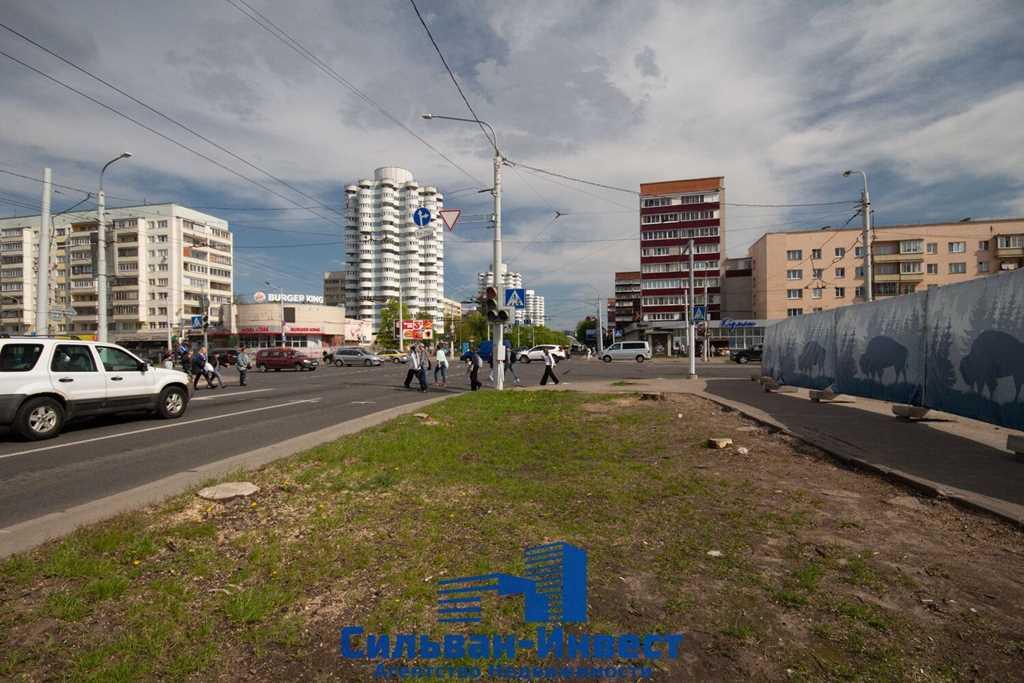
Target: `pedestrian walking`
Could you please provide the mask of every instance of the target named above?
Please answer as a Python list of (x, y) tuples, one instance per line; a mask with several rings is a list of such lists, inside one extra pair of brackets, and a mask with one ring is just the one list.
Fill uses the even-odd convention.
[(440, 375), (440, 385), (446, 388), (447, 382), (447, 377), (448, 365), (447, 355), (442, 345), (438, 345), (435, 352), (434, 383), (438, 385), (438, 378)]
[(512, 375), (514, 385), (521, 385), (520, 379), (514, 369), (514, 365), (517, 361), (516, 355), (510, 352), (506, 354), (507, 356), (505, 366), (505, 370)]
[(411, 383), (414, 378), (418, 376), (420, 367), (420, 362), (419, 355), (416, 348), (414, 347), (409, 350), (408, 358), (409, 368), (405, 379), (404, 386), (407, 389), (411, 389)]
[(479, 371), (483, 364), (483, 360), (475, 350), (468, 350), (459, 358), (465, 362), (465, 366), (469, 376), (472, 391), (478, 390), (482, 385), (478, 378)]
[(209, 389), (213, 387), (211, 380), (206, 368), (209, 364), (207, 356), (207, 351), (206, 347), (200, 347), (200, 349), (192, 355), (191, 362), (191, 368), (193, 376), (193, 390), (198, 389), (198, 385), (200, 378), (205, 378)]
[(246, 386), (247, 382), (247, 374), (250, 363), (250, 359), (244, 346), (240, 346), (236, 358), (236, 364), (239, 374), (239, 382), (240, 386)]
[(209, 367), (208, 371), (209, 375), (208, 379), (211, 381), (215, 379), (218, 384), (218, 388), (223, 388), (224, 384), (223, 379), (220, 373), (221, 362), (221, 358), (219, 354), (214, 354), (208, 362)]
[(421, 392), (425, 392), (428, 390), (427, 373), (431, 366), (426, 347), (424, 344), (420, 344), (417, 349), (417, 353), (419, 357), (419, 363), (418, 378)]
[(550, 348), (545, 347), (543, 350), (543, 355), (545, 366), (545, 370), (540, 383), (542, 385), (546, 385), (549, 377), (556, 385), (560, 383), (559, 380), (554, 371), (556, 362), (554, 355), (552, 353)]

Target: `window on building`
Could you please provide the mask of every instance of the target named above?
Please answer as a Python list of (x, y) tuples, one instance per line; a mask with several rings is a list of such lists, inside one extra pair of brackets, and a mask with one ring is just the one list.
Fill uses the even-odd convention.
[(787, 316), (792, 317), (801, 316), (803, 312), (803, 308), (788, 308), (787, 311)]
[(929, 263), (927, 266), (927, 274), (938, 274), (938, 264), (933, 263)]
[(845, 267), (836, 267), (835, 270), (835, 277), (838, 278), (845, 278)]
[(787, 299), (802, 299), (802, 289), (787, 289)]
[(859, 246), (855, 247), (855, 257), (860, 258), (862, 258), (864, 254), (863, 248), (862, 246)]
[(792, 280), (799, 280), (803, 277), (801, 269), (791, 269), (787, 271), (787, 279)]
[(846, 249), (843, 247), (836, 247), (834, 251), (835, 257), (837, 258), (841, 258), (845, 256)]
[(822, 250), (819, 248), (814, 248), (816, 249), (812, 249), (811, 256), (812, 259), (821, 259), (822, 257)]
[(821, 279), (823, 276), (823, 269), (819, 268), (816, 268), (812, 270), (812, 277), (815, 279)]
[(864, 297), (864, 288), (861, 286), (859, 286), (855, 288), (855, 297), (863, 299)]
[(901, 262), (899, 270), (900, 274), (917, 274), (922, 272), (922, 266), (921, 262)]
[(838, 298), (845, 298), (845, 287), (836, 287), (835, 290), (835, 297)]
[(899, 253), (904, 254), (917, 254), (922, 252), (924, 248), (924, 242), (920, 239), (913, 239), (909, 240), (901, 240), (899, 246)]
[(980, 261), (977, 265), (977, 271), (980, 273), (985, 273), (989, 272), (989, 262), (985, 261)]
[(966, 242), (960, 242), (949, 242), (948, 247), (949, 253), (966, 253)]
[(983, 241), (979, 241), (979, 250), (982, 251), (988, 251), (989, 249), (989, 241), (987, 240), (981, 240)]
[(787, 260), (802, 260), (802, 250), (788, 250), (786, 253)]
[(822, 312), (824, 308), (820, 307), (814, 307), (810, 310), (812, 310), (812, 313)]
[(964, 262), (949, 263), (949, 274), (962, 274), (966, 273), (966, 263)]
[(822, 288), (812, 288), (812, 298), (815, 299), (821, 299), (823, 290)]
[(862, 266), (858, 266), (856, 267), (855, 268), (855, 277), (861, 278), (864, 277), (864, 267)]
[(931, 242), (932, 243), (927, 243), (926, 248), (928, 254), (937, 254), (937, 243)]

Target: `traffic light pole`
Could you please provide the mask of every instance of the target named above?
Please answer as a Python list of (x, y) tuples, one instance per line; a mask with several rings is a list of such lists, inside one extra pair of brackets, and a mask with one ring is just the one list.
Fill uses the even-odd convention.
[[(494, 283), (500, 297), (504, 296), (504, 281), (502, 269), (501, 220), (501, 174), (502, 158), (500, 152), (495, 147), (494, 164), (494, 185), (493, 189), (494, 205), (494, 220), (493, 263)], [(495, 389), (499, 391), (503, 390), (504, 380), (504, 359), (503, 326), (501, 322), (494, 323), (492, 352), (495, 368)], [(505, 304), (501, 300), (500, 305)]]
[(689, 260), (688, 289), (687, 296), (688, 326), (688, 333), (689, 369), (688, 377), (691, 379), (697, 378), (695, 351), (696, 351), (696, 342), (695, 335), (696, 329), (694, 317), (694, 241), (691, 237), (688, 242)]

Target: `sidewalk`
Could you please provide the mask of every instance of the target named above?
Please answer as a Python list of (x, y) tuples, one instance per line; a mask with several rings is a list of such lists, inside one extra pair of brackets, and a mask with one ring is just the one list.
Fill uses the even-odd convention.
[(934, 410), (925, 421), (907, 422), (893, 417), (889, 403), (864, 398), (843, 396), (835, 402), (818, 404), (810, 401), (806, 389), (793, 394), (765, 393), (759, 384), (748, 379), (672, 380), (630, 380), (619, 384), (609, 381), (589, 381), (570, 384), (566, 389), (583, 391), (652, 392), (691, 393), (734, 408), (753, 418), (770, 424), (810, 443), (838, 458), (897, 479), (930, 495), (944, 497), (969, 507), (987, 512), (1024, 526), (1024, 463), (1018, 462), (1005, 447), (1007, 435), (1020, 432)]

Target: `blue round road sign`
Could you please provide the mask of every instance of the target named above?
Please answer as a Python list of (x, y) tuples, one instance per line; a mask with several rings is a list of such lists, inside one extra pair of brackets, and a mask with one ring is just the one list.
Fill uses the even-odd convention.
[(413, 219), (416, 225), (422, 227), (429, 225), (431, 218), (430, 211), (424, 207), (420, 207), (413, 214)]

